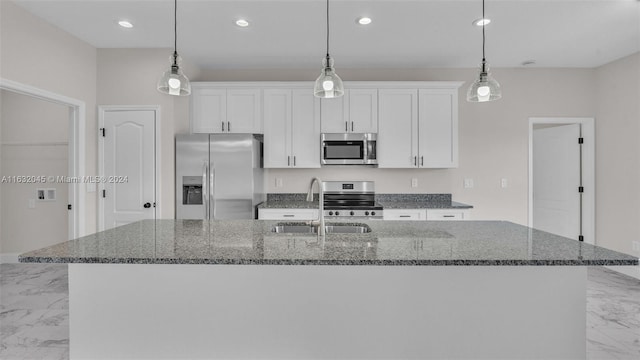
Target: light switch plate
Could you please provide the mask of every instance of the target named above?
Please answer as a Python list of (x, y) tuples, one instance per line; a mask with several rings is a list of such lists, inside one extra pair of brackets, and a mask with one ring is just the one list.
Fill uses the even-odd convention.
[(506, 178), (502, 178), (501, 181), (501, 187), (503, 188), (507, 188), (508, 186), (508, 179)]
[(474, 180), (471, 178), (465, 178), (464, 181), (464, 188), (474, 188)]

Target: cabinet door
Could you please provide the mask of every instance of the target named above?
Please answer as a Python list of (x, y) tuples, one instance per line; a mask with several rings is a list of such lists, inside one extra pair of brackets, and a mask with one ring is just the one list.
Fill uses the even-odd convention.
[(349, 131), (357, 133), (378, 133), (378, 89), (350, 89), (348, 97), (348, 113)]
[(349, 91), (345, 89), (345, 95), (339, 98), (320, 99), (321, 117), (321, 133), (343, 133), (349, 130), (347, 115), (348, 117), (348, 111), (347, 111)]
[(318, 209), (258, 209), (258, 219), (263, 220), (301, 220), (299, 221), (308, 220), (314, 220), (318, 219)]
[(427, 220), (439, 220), (443, 221), (452, 220), (470, 220), (470, 214), (469, 210), (459, 209), (427, 209)]
[(378, 118), (378, 132), (377, 149), (379, 168), (412, 168), (417, 167), (418, 137), (418, 101), (417, 90), (407, 89), (378, 89), (378, 105), (379, 109)]
[(203, 88), (199, 89), (194, 89), (191, 99), (191, 133), (219, 133), (223, 132), (223, 125), (225, 130), (227, 129), (226, 120), (226, 89), (210, 89)]
[(426, 209), (385, 209), (383, 213), (383, 220), (401, 220), (416, 221), (425, 220), (427, 216), (427, 212)]
[(420, 167), (429, 168), (452, 168), (458, 166), (458, 132), (457, 109), (457, 92), (421, 89), (419, 93), (419, 159)]
[(291, 130), (290, 126), (292, 118), (291, 94), (291, 90), (269, 89), (264, 91), (264, 168), (282, 168), (289, 167), (291, 163)]
[(227, 132), (236, 133), (262, 133), (261, 102), (261, 89), (227, 89)]
[(291, 139), (292, 145), (291, 147), (292, 165), (297, 168), (320, 168), (320, 100), (313, 95), (312, 91), (305, 89), (297, 89), (292, 91), (292, 104)]

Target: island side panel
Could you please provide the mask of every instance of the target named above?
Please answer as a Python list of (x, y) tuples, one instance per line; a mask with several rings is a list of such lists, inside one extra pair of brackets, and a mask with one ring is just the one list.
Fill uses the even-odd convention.
[(566, 266), (448, 266), (304, 266), (206, 265), (69, 264), (70, 297), (70, 359), (181, 358), (296, 358), (504, 358), (586, 358), (586, 268)]

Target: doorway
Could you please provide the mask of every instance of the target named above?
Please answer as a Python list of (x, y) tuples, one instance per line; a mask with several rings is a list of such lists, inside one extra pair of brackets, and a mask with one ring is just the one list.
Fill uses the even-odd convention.
[(595, 173), (594, 118), (529, 118), (529, 226), (538, 229), (595, 245)]
[(159, 209), (157, 176), (159, 165), (157, 146), (158, 142), (157, 137), (159, 107), (153, 106), (100, 106), (99, 111), (99, 173), (102, 180), (99, 185), (100, 212), (99, 219), (99, 230), (104, 230), (145, 219), (155, 219)]
[[(22, 252), (31, 250), (84, 235), (85, 231), (85, 200), (82, 182), (68, 180), (80, 178), (84, 171), (84, 144), (85, 104), (78, 100), (10, 80), (0, 79), (0, 90), (3, 95), (3, 121), (10, 121), (2, 140), (4, 180), (3, 191), (7, 197), (2, 200), (3, 209), (2, 244), (0, 262), (17, 262), (17, 255)], [(30, 232), (45, 231), (44, 235), (19, 233), (15, 228)], [(26, 177), (23, 184), (13, 184), (19, 180), (18, 176)], [(14, 220), (14, 216), (21, 210), (25, 214)], [(52, 120), (55, 112), (56, 123), (47, 123), (48, 118)], [(48, 224), (55, 227), (51, 233), (47, 233)], [(47, 126), (51, 128), (52, 133), (48, 133)], [(25, 222), (31, 225), (25, 227)]]

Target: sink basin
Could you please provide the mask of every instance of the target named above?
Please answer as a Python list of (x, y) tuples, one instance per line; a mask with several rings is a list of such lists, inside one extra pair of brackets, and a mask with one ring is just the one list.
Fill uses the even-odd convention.
[[(325, 233), (330, 234), (330, 233), (337, 234), (362, 234), (371, 232), (371, 228), (367, 224), (348, 223), (343, 224), (331, 224), (325, 225)], [(279, 233), (313, 234), (317, 232), (317, 226), (302, 223), (300, 224), (278, 224), (272, 227), (272, 232)]]

